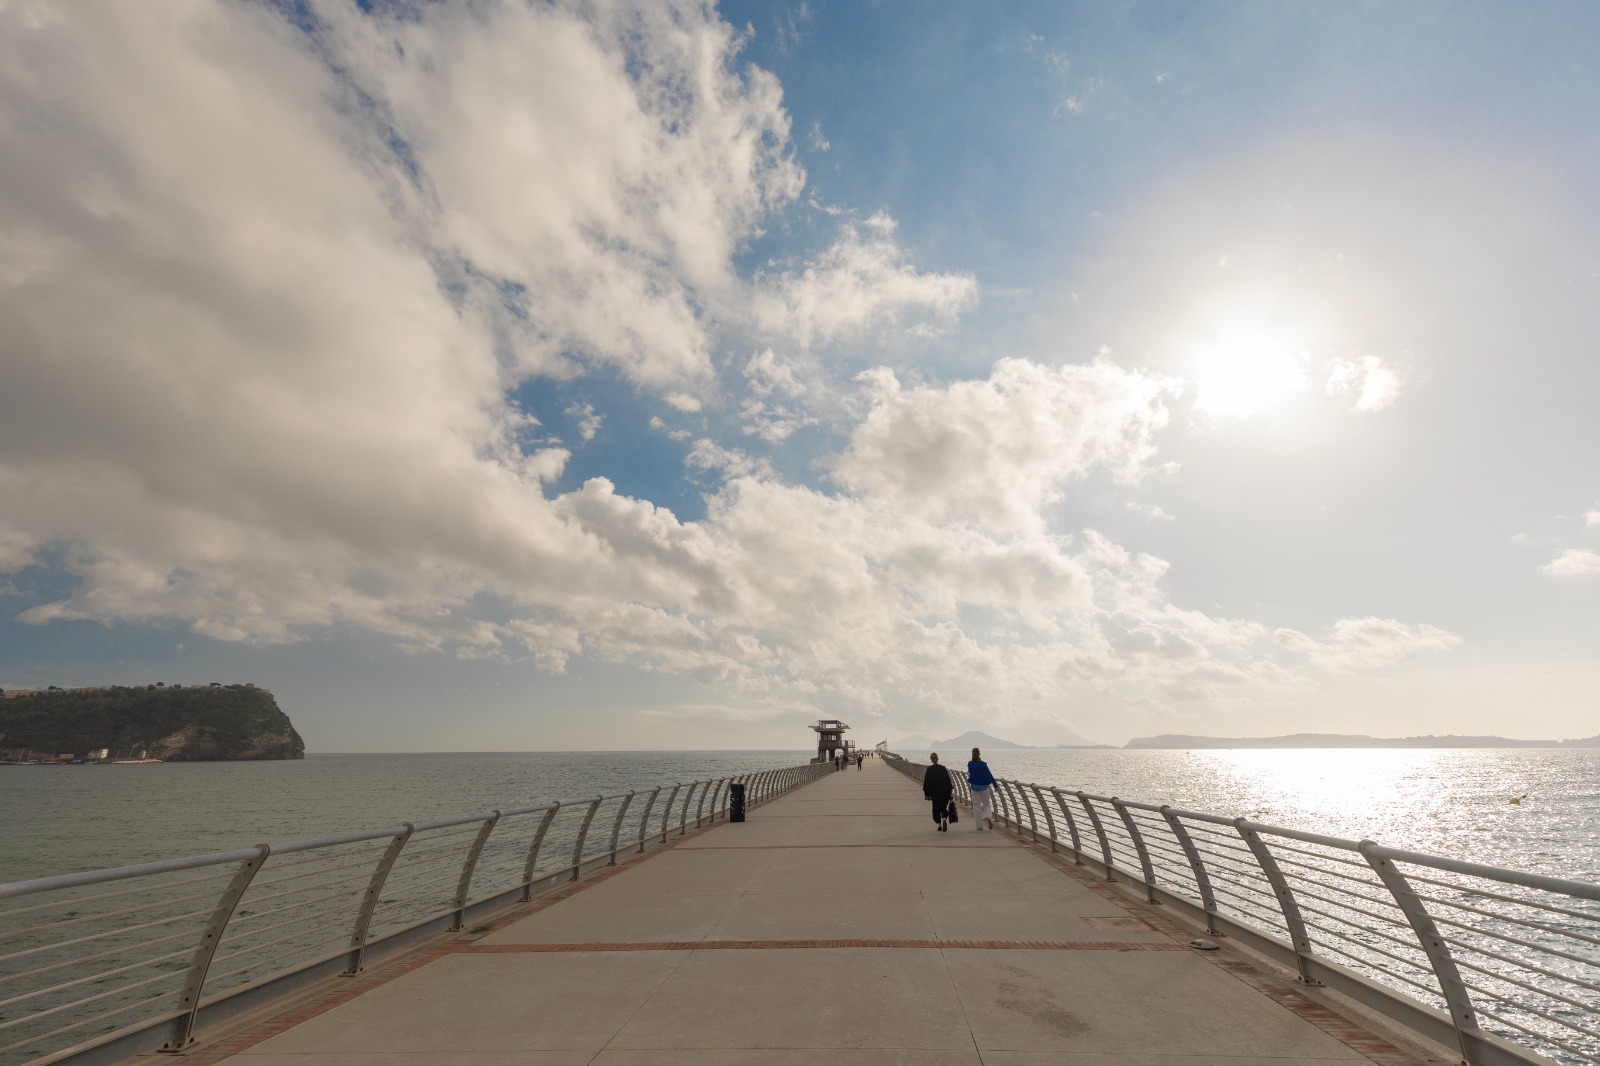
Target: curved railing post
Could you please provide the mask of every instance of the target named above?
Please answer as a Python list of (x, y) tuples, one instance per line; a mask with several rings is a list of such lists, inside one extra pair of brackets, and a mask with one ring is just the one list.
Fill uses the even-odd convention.
[(1085, 810), (1098, 839), (1106, 872), (1106, 879), (1111, 882), (1116, 882), (1114, 861), (1107, 836), (1100, 818), (1085, 792), (1080, 790), (1075, 793)]
[(1112, 797), (1111, 802), (1121, 819), (1133, 845), (1140, 863), (1143, 881), (1146, 888), (1146, 902), (1157, 906), (1160, 902), (1154, 894), (1156, 878), (1152, 862), (1141, 833), (1126, 804), (1116, 797)]
[(1373, 840), (1361, 840), (1356, 847), (1389, 891), (1410, 925), (1432, 968), (1450, 1012), (1464, 1062), (1470, 1066), (1478, 1066), (1477, 1043), (1482, 1034), (1469, 992), (1448, 946), (1422, 901), (1410, 885), (1409, 881), (1391, 860), (1378, 853), (1382, 848)]
[(586, 812), (578, 834), (573, 853), (571, 880), (575, 881), (579, 878), (582, 861), (582, 853), (588, 832), (594, 817), (604, 797), (598, 794), (590, 803)]
[(1206, 931), (1209, 935), (1222, 936), (1216, 925), (1217, 906), (1208, 874), (1201, 856), (1185, 826), (1168, 805), (1162, 805), (1160, 809), (1163, 816), (1189, 862), (1201, 899), (1206, 918)]
[(454, 911), (450, 930), (460, 930), (462, 926), (465, 906), (476, 866), (490, 834), (501, 816), (500, 810), (493, 810), (486, 819), (475, 838), (464, 860), (455, 895), (452, 904)]
[(220, 896), (193, 955), (180, 995), (178, 1009), (185, 1012), (173, 1022), (172, 1036), (162, 1048), (167, 1051), (179, 1051), (191, 1042), (194, 1025), (209, 968), (227, 925), (238, 903), (271, 853), (270, 845), (262, 844), (256, 847), (256, 856), (243, 861)]
[(351, 949), (343, 976), (355, 975), (361, 971), (372, 918), (388, 877), (402, 850), (414, 832), (414, 824), (407, 822), (402, 824), (401, 831), (395, 835), (379, 858), (361, 901), (350, 941)]
[(707, 814), (707, 819), (709, 823), (714, 825), (721, 810), (726, 786), (730, 778), (723, 778), (718, 780), (712, 789), (710, 804)]
[(655, 802), (661, 791), (661, 786), (657, 786), (651, 791), (639, 823), (638, 842), (638, 850), (641, 854), (645, 849), (645, 843), (649, 820)]
[(535, 879), (537, 859), (548, 829), (561, 806), (560, 801), (555, 801), (548, 806), (532, 841), (525, 865), (523, 882), (524, 890), (519, 902), (528, 902), (531, 898), (531, 886)]
[(1002, 826), (1009, 826), (1012, 822), (1007, 816), (1007, 802), (1009, 797), (1004, 787), (1004, 779), (996, 779), (995, 784), (991, 785), (994, 801), (995, 814)]
[(610, 840), (609, 850), (610, 856), (608, 865), (614, 866), (616, 862), (619, 836), (625, 815), (636, 792), (631, 790), (624, 795), (614, 822)]
[(1032, 803), (1028, 798), (1024, 784), (1016, 781), (1015, 786), (1022, 807), (1027, 814), (1032, 842), (1037, 843), (1039, 838), (1038, 834), (1037, 817)]
[(695, 825), (697, 829), (701, 826), (703, 814), (705, 807), (707, 798), (713, 786), (713, 782), (709, 779), (701, 783), (705, 786), (701, 789), (699, 798), (696, 808)]
[(1006, 822), (1020, 834), (1023, 828), (1020, 804), (1011, 781), (1006, 780), (1000, 783), (1004, 786), (1004, 794), (1010, 812)]
[(1060, 789), (1051, 787), (1050, 791), (1056, 800), (1057, 806), (1067, 823), (1072, 842), (1071, 848), (1075, 865), (1083, 865), (1081, 841), (1076, 821), (1066, 804)]
[(669, 835), (669, 824), (673, 805), (676, 796), (682, 787), (682, 782), (674, 784), (665, 804), (661, 821), (660, 833), (663, 845)]
[(1048, 804), (1044, 801), (1040, 786), (1036, 783), (1031, 783), (1029, 787), (1038, 801), (1039, 807), (1045, 817), (1051, 850), (1054, 854), (1057, 850), (1057, 838), (1053, 815), (1051, 814)]
[(702, 782), (697, 781), (689, 783), (689, 789), (685, 796), (681, 811), (681, 818), (679, 828), (680, 837), (686, 833), (688, 818), (687, 812), (690, 801), (693, 799), (695, 791)]
[(1295, 952), (1299, 977), (1302, 982), (1311, 985), (1323, 984), (1309, 973), (1309, 959), (1312, 949), (1307, 930), (1297, 903), (1285, 877), (1269, 849), (1247, 819), (1239, 816), (1232, 823), (1250, 849), (1276, 896)]

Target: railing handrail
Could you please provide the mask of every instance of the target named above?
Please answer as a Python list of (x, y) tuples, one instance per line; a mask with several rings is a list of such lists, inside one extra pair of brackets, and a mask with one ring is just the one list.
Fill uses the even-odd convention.
[[(261, 1005), (314, 979), (359, 972), (374, 950), (391, 951), (446, 929), (455, 929), (559, 883), (728, 815), (729, 782), (755, 780), (749, 773), (512, 807), (395, 826), (0, 884), (0, 904), (33, 896), (26, 905), (0, 909), (0, 1049), (0, 1066), (42, 1054), (52, 1063), (119, 1061), (153, 1049), (181, 1050), (198, 1027)], [(833, 770), (832, 764), (808, 763), (760, 773), (762, 788), (745, 796), (745, 808), (755, 807)], [(556, 869), (538, 867), (552, 847), (572, 850)], [(662, 792), (668, 796), (658, 822), (652, 816)], [(610, 820), (603, 829), (594, 823), (602, 806)], [(184, 955), (191, 959), (186, 969), (171, 968)]]
[[(1431, 1039), (1456, 1044), (1467, 1066), (1549, 1063), (1542, 1053), (1571, 1056), (1561, 1061), (1592, 1063), (1600, 1049), (1600, 950), (1600, 916), (1539, 898), (1485, 890), (1478, 880), (1581, 901), (1600, 902), (1600, 884), (1434, 855), (1222, 815), (997, 777), (1000, 820), (1016, 832), (1040, 840), (1039, 808), (1052, 852), (1064, 847), (1077, 865), (1098, 867), (1107, 880), (1137, 883), (1150, 903), (1174, 904), (1201, 923), (1210, 935), (1230, 935), (1297, 970), (1303, 982), (1330, 985), (1389, 1014)], [(1101, 855), (1086, 854), (1064, 796), (1075, 796), (1091, 824)], [(1053, 793), (1072, 836), (1062, 841), (1044, 792)], [(887, 762), (915, 780), (923, 766), (886, 751)], [(1477, 880), (1468, 883), (1427, 875), (1434, 871)], [(1385, 944), (1408, 949), (1426, 961), (1402, 957)], [(1412, 989), (1434, 996), (1443, 1009), (1417, 998)], [(1180, 891), (1186, 879), (1194, 883), (1198, 900)], [(1513, 948), (1534, 953), (1538, 961), (1515, 957)], [(1345, 927), (1363, 930), (1365, 938), (1352, 939)], [(1487, 1019), (1499, 1024), (1497, 1034), (1484, 1030)], [(1579, 922), (1594, 922), (1592, 932), (1580, 931)]]

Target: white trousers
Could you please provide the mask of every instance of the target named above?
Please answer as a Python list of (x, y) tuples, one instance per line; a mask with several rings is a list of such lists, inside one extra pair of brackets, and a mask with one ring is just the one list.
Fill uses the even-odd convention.
[(975, 822), (980, 826), (984, 824), (986, 820), (992, 820), (994, 816), (993, 785), (989, 789), (971, 790), (972, 811)]

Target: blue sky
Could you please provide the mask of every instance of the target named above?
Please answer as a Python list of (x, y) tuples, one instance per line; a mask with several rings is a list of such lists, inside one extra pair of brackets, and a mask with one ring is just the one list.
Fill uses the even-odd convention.
[(803, 746), (807, 719), (839, 715), (873, 739), (975, 728), (1037, 744), (1177, 732), (1248, 735), (1303, 731), (1588, 736), (1596, 731), (1600, 494), (1595, 406), (1600, 272), (1592, 6), (1459, 4), (530, 4), (184, 3), (136, 12), (113, 4), (19, 4), (0, 20), (0, 687), (240, 679), (273, 688), (315, 751)]

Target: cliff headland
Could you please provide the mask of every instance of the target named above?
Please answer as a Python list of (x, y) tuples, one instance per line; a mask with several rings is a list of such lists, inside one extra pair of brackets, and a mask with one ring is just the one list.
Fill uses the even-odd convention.
[(93, 759), (104, 748), (109, 759), (146, 757), (163, 761), (229, 761), (303, 759), (304, 742), (268, 690), (245, 684), (202, 686), (163, 685), (11, 691), (0, 697), (0, 754), (13, 759), (23, 752), (54, 758)]

